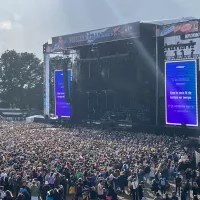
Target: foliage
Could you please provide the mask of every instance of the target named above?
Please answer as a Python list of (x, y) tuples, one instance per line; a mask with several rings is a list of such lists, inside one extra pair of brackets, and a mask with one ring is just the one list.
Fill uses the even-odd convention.
[(40, 59), (37, 58), (34, 54), (25, 52), (26, 53), (18, 53), (13, 50), (4, 52), (1, 56), (0, 61), (0, 96), (1, 102), (3, 102), (6, 107), (13, 107), (11, 108), (17, 107), (22, 109), (27, 108), (31, 108), (42, 109), (43, 105), (43, 67)]

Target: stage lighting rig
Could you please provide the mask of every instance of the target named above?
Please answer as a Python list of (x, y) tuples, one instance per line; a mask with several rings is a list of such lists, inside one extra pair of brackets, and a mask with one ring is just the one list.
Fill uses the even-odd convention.
[(48, 44), (48, 42), (46, 42), (43, 46), (43, 53), (46, 53)]
[(96, 45), (92, 45), (91, 51), (94, 52), (98, 52), (98, 46)]

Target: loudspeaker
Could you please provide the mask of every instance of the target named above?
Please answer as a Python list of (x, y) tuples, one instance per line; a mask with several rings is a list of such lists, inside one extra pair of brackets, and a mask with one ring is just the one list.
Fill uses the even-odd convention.
[(68, 62), (64, 62), (63, 65), (63, 73), (64, 83), (64, 87), (65, 99), (68, 104), (70, 101), (69, 95), (68, 80), (68, 66), (67, 66), (69, 62), (67, 61)]

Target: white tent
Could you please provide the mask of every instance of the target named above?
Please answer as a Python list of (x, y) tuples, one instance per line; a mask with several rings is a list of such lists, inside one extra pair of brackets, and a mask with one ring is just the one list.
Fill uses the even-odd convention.
[(26, 117), (26, 121), (27, 123), (31, 123), (36, 121), (40, 122), (39, 121), (43, 122), (45, 118), (43, 117), (45, 116), (39, 115), (36, 115), (32, 116)]

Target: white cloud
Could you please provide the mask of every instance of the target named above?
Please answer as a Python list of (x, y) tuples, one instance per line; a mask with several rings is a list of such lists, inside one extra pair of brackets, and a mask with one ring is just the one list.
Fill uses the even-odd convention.
[(5, 30), (11, 30), (12, 29), (12, 25), (11, 21), (0, 21), (0, 29)]

